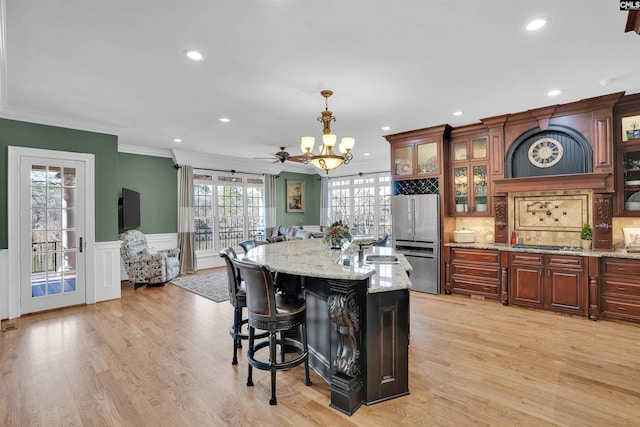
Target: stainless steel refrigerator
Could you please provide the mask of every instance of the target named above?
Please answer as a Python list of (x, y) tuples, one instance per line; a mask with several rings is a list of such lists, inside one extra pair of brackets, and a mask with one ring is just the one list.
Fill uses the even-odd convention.
[(439, 195), (435, 194), (422, 194), (420, 195), (400, 195), (392, 197), (392, 207), (393, 239), (395, 251), (403, 254), (414, 270), (411, 272), (412, 290), (435, 294), (440, 294), (440, 250)]

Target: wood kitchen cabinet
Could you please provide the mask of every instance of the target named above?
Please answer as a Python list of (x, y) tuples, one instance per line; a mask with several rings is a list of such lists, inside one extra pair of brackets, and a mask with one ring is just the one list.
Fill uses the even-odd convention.
[(458, 293), (468, 295), (475, 295), (493, 299), (498, 299), (501, 291), (501, 281), (500, 252), (496, 250), (468, 248), (451, 248), (450, 273), (450, 293)]
[(640, 321), (640, 260), (607, 257), (602, 259), (602, 284), (601, 297), (602, 301), (601, 305), (603, 318), (611, 318), (635, 321)]
[(640, 216), (640, 94), (626, 97), (616, 105), (614, 116), (614, 139), (616, 147), (616, 173), (615, 180), (617, 200), (617, 215), (622, 216)]
[(489, 216), (491, 199), (489, 192), (490, 183), (489, 174), (489, 150), (488, 143), (489, 139), (488, 132), (484, 126), (476, 124), (454, 129), (452, 133), (450, 146), (451, 176), (452, 184), (449, 199), (451, 204), (449, 208), (452, 216)]
[(448, 140), (448, 136), (451, 128), (448, 124), (386, 136), (385, 138), (391, 145), (391, 172), (393, 179), (402, 180), (438, 176), (443, 173), (443, 143)]
[(585, 265), (584, 258), (579, 256), (527, 253), (511, 253), (509, 275), (509, 294), (508, 299), (510, 304), (540, 308), (555, 311), (587, 316), (588, 300), (588, 277), (585, 271)]

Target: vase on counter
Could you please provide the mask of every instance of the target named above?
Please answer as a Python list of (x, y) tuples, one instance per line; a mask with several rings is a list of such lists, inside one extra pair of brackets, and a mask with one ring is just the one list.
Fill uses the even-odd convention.
[(592, 247), (592, 240), (581, 240), (581, 245), (583, 250), (590, 250)]
[(342, 249), (343, 240), (346, 239), (347, 241), (351, 239), (351, 235), (349, 229), (347, 225), (341, 221), (336, 221), (324, 230), (324, 235), (322, 241), (328, 244), (331, 249)]

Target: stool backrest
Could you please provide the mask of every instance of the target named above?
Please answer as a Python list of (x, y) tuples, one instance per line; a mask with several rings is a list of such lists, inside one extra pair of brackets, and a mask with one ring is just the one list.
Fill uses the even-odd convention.
[(234, 265), (232, 260), (236, 260), (237, 256), (234, 250), (230, 247), (224, 249), (220, 251), (219, 255), (225, 259), (226, 264), (227, 268), (228, 286), (229, 291), (230, 303), (235, 306), (237, 305), (238, 294), (241, 284), (242, 279), (238, 268)]
[(241, 275), (244, 279), (247, 297), (247, 307), (249, 314), (249, 322), (256, 321), (261, 322), (276, 321), (276, 315), (275, 288), (272, 273), (268, 266), (258, 264), (253, 262), (236, 259), (232, 262), (239, 270)]

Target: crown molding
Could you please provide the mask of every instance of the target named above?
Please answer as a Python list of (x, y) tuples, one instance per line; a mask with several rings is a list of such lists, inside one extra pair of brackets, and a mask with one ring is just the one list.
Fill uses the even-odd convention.
[(49, 115), (5, 106), (0, 112), (0, 117), (2, 118), (39, 124), (59, 127), (118, 136), (125, 126), (112, 124), (108, 124), (86, 120), (76, 120), (65, 118), (54, 117)]
[(118, 152), (121, 153), (135, 154), (159, 157), (174, 158), (170, 149), (164, 149), (148, 147), (129, 144), (125, 144), (118, 142)]

